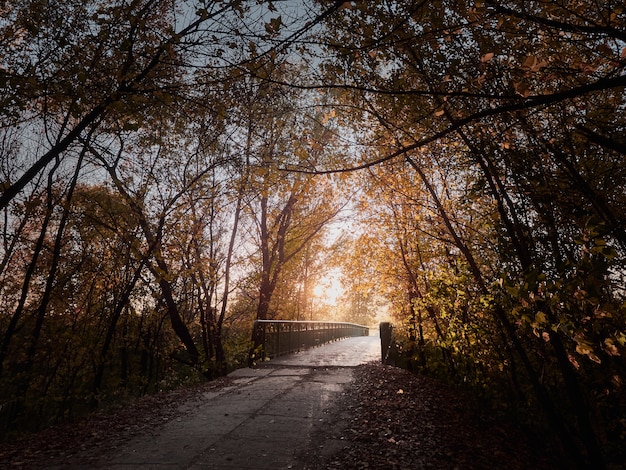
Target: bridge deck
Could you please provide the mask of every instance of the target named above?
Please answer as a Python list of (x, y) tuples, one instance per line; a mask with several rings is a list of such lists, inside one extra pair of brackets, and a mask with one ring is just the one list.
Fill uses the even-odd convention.
[(297, 366), (301, 367), (305, 366), (312, 367), (352, 367), (372, 361), (380, 361), (381, 357), (381, 346), (380, 339), (375, 336), (362, 336), (360, 337), (352, 337), (322, 345), (317, 347), (304, 350), (297, 353), (291, 354), (273, 359), (263, 364), (266, 366)]
[(120, 470), (153, 468), (165, 470), (182, 469), (306, 469), (304, 453), (313, 446), (323, 454), (329, 455), (342, 448), (347, 443), (330, 439), (312, 441), (312, 435), (318, 436), (325, 426), (330, 426), (334, 418), (331, 407), (353, 378), (354, 365), (380, 359), (380, 340), (376, 336), (349, 338), (269, 361), (257, 368), (239, 369), (230, 375), (231, 383), (223, 388), (204, 393), (197, 398), (180, 404), (176, 417), (151, 430), (149, 434), (138, 435), (128, 439), (121, 448), (111, 449), (101, 455), (75, 456), (74, 468), (85, 466)]

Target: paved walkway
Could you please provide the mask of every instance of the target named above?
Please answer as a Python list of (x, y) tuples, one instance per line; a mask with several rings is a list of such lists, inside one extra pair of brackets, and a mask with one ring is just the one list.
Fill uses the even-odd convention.
[[(376, 336), (346, 339), (267, 362), (254, 369), (241, 369), (230, 374), (233, 384), (218, 390), (205, 393), (202, 400), (181, 405), (179, 417), (165, 423), (148, 435), (139, 436), (111, 454), (103, 456), (92, 468), (125, 469), (274, 469), (303, 469), (303, 462), (297, 457), (311, 445), (311, 435), (329, 420), (328, 408), (351, 380), (354, 366), (367, 362), (380, 359), (380, 340)], [(342, 442), (325, 441), (316, 445), (324, 455), (342, 447)]]
[(264, 364), (271, 366), (297, 366), (320, 367), (352, 367), (369, 362), (381, 359), (380, 344), (380, 338), (372, 336), (365, 337), (356, 337), (330, 343), (326, 344), (322, 346), (301, 351), (297, 353), (279, 357)]

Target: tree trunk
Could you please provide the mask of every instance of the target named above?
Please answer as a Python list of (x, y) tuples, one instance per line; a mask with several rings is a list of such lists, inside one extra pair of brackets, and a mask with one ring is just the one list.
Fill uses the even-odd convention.
[(130, 283), (126, 288), (114, 309), (107, 330), (97, 364), (92, 386), (92, 397), (90, 403), (91, 410), (97, 409), (99, 403), (98, 398), (103, 379), (107, 355), (114, 336), (117, 324), (123, 311), (127, 306), (131, 295), (145, 265), (145, 257), (140, 263), (136, 270)]

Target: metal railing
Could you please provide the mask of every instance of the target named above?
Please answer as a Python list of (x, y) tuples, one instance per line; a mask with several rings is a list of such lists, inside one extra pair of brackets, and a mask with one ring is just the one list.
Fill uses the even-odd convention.
[(369, 327), (352, 323), (340, 322), (297, 321), (275, 320), (256, 320), (254, 326), (256, 338), (259, 338), (262, 347), (261, 354), (263, 358), (271, 358), (309, 348), (342, 338), (369, 335)]

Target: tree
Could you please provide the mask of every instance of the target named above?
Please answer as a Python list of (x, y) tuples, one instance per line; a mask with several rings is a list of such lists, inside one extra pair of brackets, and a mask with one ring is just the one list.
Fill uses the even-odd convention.
[[(445, 0), (435, 8), (422, 2), (360, 3), (329, 18), (331, 32), (325, 43), (331, 58), (326, 64), (328, 87), (342, 92), (341, 97), (351, 103), (352, 114), (379, 149), (350, 167), (337, 165), (327, 170), (347, 171), (402, 159), (415, 171), (419, 183), (432, 202), (438, 226), (454, 257), (459, 255), (474, 285), (468, 292), (489, 301), (494, 333), (512, 346), (507, 369), (519, 379), (520, 369), (572, 455), (588, 455), (589, 462), (602, 467), (603, 457), (590, 421), (590, 399), (598, 390), (580, 370), (576, 355), (586, 356), (590, 363), (611, 363), (601, 374), (608, 380), (618, 350), (608, 351), (606, 344), (617, 344), (622, 333), (597, 336), (597, 331), (607, 332), (604, 318), (585, 322), (592, 310), (610, 306), (611, 317), (622, 318), (619, 289), (612, 285), (610, 272), (620, 271), (623, 261), (623, 184), (621, 159), (623, 143), (607, 135), (620, 135), (624, 123), (620, 107), (624, 97), (623, 10), (616, 4), (595, 5), (588, 2), (524, 2), (511, 7), (497, 2), (481, 2), (477, 5)], [(551, 300), (563, 299), (555, 285), (587, 291), (588, 282), (594, 285), (594, 300), (584, 308), (563, 310)], [(590, 275), (576, 287), (569, 284), (573, 273), (581, 270)], [(537, 371), (548, 366), (552, 374), (550, 385), (540, 381)], [(483, 351), (495, 351), (499, 344), (483, 342)], [(460, 178), (434, 176), (432, 168)], [(613, 178), (608, 181), (604, 162), (608, 163)], [(537, 354), (550, 359), (537, 364)], [(579, 439), (584, 443), (582, 452), (574, 442)], [(493, 200), (495, 212), (483, 203)], [(588, 251), (596, 253), (590, 267)], [(565, 428), (576, 429), (573, 440)], [(585, 329), (593, 323), (596, 333)], [(471, 217), (479, 213), (481, 224)], [(593, 111), (582, 103), (593, 103)], [(606, 353), (601, 359), (597, 347)], [(609, 322), (620, 332), (618, 323)]]
[[(312, 164), (331, 155), (333, 135), (324, 127), (319, 125), (317, 115), (302, 115), (301, 110), (311, 106), (305, 100), (311, 98), (292, 91), (278, 98), (276, 94), (279, 89), (265, 82), (249, 81), (248, 98), (241, 110), (240, 129), (248, 175), (245, 202), (246, 213), (255, 234), (254, 245), (258, 250), (257, 272), (259, 289), (256, 319), (263, 320), (270, 319), (272, 300), (286, 266), (295, 262), (322, 234), (325, 227), (339, 212), (341, 206), (333, 192), (337, 190), (332, 181), (310, 176), (286, 173), (282, 168), (292, 162), (305, 162)], [(268, 65), (266, 73), (278, 76), (297, 74), (299, 70), (277, 60), (277, 64)], [(259, 345), (259, 338), (254, 337), (255, 347)]]

